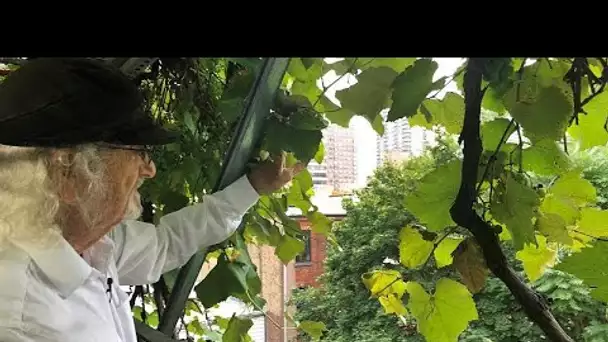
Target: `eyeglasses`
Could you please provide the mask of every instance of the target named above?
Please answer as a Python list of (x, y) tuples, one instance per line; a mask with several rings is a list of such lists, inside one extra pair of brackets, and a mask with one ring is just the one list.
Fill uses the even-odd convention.
[(150, 155), (152, 152), (152, 147), (147, 145), (139, 146), (126, 146), (122, 145), (104, 144), (98, 144), (98, 146), (103, 148), (117, 150), (125, 150), (136, 151), (141, 158), (145, 164), (150, 164), (151, 160)]

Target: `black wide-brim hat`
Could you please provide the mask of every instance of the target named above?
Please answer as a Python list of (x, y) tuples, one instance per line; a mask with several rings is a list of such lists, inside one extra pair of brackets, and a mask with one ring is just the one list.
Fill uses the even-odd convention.
[(136, 85), (118, 69), (111, 65), (99, 60), (84, 58), (35, 58), (11, 73), (0, 84), (0, 144), (16, 146), (62, 147), (88, 143), (101, 142), (124, 145), (160, 145), (172, 142), (178, 135), (157, 125), (151, 115), (143, 110), (143, 97)]

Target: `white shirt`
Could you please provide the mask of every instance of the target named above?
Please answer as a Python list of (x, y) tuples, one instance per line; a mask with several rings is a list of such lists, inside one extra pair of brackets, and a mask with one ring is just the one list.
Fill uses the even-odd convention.
[[(137, 221), (126, 221), (92, 247), (81, 258), (60, 234), (56, 233), (56, 248), (42, 249), (21, 243), (0, 252), (0, 342), (137, 342), (128, 296), (119, 285), (134, 285), (154, 283), (164, 273), (183, 265), (200, 249), (223, 241), (235, 231), (247, 210), (258, 200), (259, 195), (252, 187), (245, 175), (224, 190), (204, 197), (202, 203), (187, 207), (163, 217), (157, 226)], [(110, 276), (113, 280), (110, 302), (107, 280)]]

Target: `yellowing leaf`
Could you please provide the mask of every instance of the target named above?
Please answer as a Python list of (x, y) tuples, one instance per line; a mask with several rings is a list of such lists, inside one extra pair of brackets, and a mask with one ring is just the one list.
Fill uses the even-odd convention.
[(453, 260), (452, 252), (453, 252), (463, 240), (460, 238), (446, 238), (441, 241), (437, 247), (434, 252), (434, 256), (436, 261), (437, 268), (441, 268), (452, 264)]
[(378, 299), (380, 303), (384, 310), (385, 314), (395, 314), (403, 316), (407, 316), (407, 310), (400, 298), (399, 298), (394, 294), (387, 294), (389, 295), (379, 297)]
[(440, 89), (443, 83), (433, 83), (433, 77), (438, 66), (437, 62), (431, 59), (425, 58), (418, 60), (397, 77), (393, 82), (392, 105), (387, 117), (388, 121), (393, 121), (405, 117), (410, 117), (417, 113), (419, 107), (432, 90)]
[(537, 236), (538, 247), (533, 244), (526, 244), (524, 248), (516, 253), (516, 258), (521, 261), (522, 261), (524, 270), (530, 281), (535, 281), (541, 277), (547, 267), (553, 266), (556, 256), (556, 250), (553, 249), (547, 246), (546, 240), (545, 236)]
[(450, 215), (449, 211), (457, 194), (460, 185), (461, 165), (461, 160), (457, 159), (447, 164), (441, 166), (423, 177), (414, 192), (407, 197), (405, 201), (405, 207), (410, 212), (431, 231), (440, 231), (451, 225), (455, 225)]
[(467, 287), (471, 293), (478, 293), (484, 287), (489, 271), (485, 263), (481, 250), (475, 241), (471, 238), (467, 238), (459, 244), (452, 254), (453, 256), (453, 264), (460, 275), (463, 282)]
[(403, 316), (407, 315), (407, 311), (401, 300), (406, 290), (406, 283), (401, 279), (401, 275), (398, 271), (392, 270), (375, 270), (377, 271), (368, 272), (362, 275), (362, 280), (365, 286), (370, 290), (372, 297), (377, 297), (386, 314), (390, 314), (392, 313)]
[(433, 249), (434, 244), (430, 241), (426, 241), (418, 231), (410, 226), (406, 226), (401, 230), (399, 247), (400, 253), (400, 260), (401, 264), (408, 268), (413, 269), (424, 264), (429, 257)]
[(408, 305), (412, 314), (416, 318), (418, 325), (418, 331), (424, 336), (427, 341), (440, 342), (457, 342), (460, 335), (469, 325), (470, 322), (479, 319), (475, 303), (472, 298), (472, 296), (465, 286), (453, 280), (446, 278), (442, 278), (437, 282), (434, 294), (430, 296), (419, 283), (411, 282), (407, 283), (407, 290), (410, 296)]
[(362, 280), (364, 284), (368, 289), (373, 297), (391, 294), (396, 294), (399, 298), (404, 294), (406, 287), (406, 283), (401, 279), (402, 277), (398, 271), (394, 270), (376, 270), (371, 272), (368, 272), (362, 275)]
[(391, 91), (391, 85), (397, 74), (394, 70), (388, 67), (378, 67), (365, 70), (357, 76), (358, 83), (348, 88), (337, 91), (335, 96), (340, 102), (342, 107), (360, 115), (366, 116), (371, 123), (381, 111), (385, 107)]
[(535, 211), (539, 204), (539, 199), (537, 193), (531, 188), (515, 180), (514, 176), (510, 175), (505, 182), (498, 185), (490, 208), (492, 216), (498, 221), (506, 225), (511, 234), (513, 243), (516, 250), (521, 250), (525, 243), (535, 242), (533, 224), (532, 220), (535, 215)]
[(577, 230), (582, 233), (593, 237), (598, 238), (608, 237), (608, 211), (595, 208), (583, 208), (581, 211), (581, 218), (578, 224)]

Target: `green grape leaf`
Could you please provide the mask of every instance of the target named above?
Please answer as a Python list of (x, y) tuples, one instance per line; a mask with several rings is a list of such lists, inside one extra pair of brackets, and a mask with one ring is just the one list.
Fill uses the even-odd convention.
[(573, 239), (568, 233), (568, 232), (565, 220), (559, 215), (551, 212), (547, 213), (541, 212), (537, 218), (535, 225), (537, 230), (543, 234), (547, 237), (549, 241), (557, 242), (562, 243), (569, 246), (573, 244)]
[(580, 215), (579, 209), (571, 203), (570, 199), (557, 196), (547, 192), (542, 202), (540, 207), (540, 211), (546, 214), (555, 214), (560, 216), (563, 220), (566, 225), (574, 224), (578, 219)]
[(251, 337), (248, 334), (248, 332), (253, 325), (253, 321), (250, 319), (241, 319), (235, 316), (237, 314), (233, 314), (222, 337), (222, 342), (248, 342), (252, 341)]
[(304, 194), (305, 190), (302, 188), (302, 184), (298, 180), (294, 180), (291, 184), (287, 197), (289, 203), (302, 211), (302, 215), (308, 212), (312, 205), (309, 199)]
[(329, 99), (323, 94), (314, 109), (325, 114), (326, 118), (332, 123), (346, 128), (349, 127), (350, 121), (355, 114), (351, 111), (345, 108), (343, 108), (335, 104)]
[(366, 70), (371, 68), (382, 67), (388, 67), (399, 73), (405, 70), (415, 62), (417, 58), (350, 58), (346, 58), (345, 60), (348, 66), (352, 65), (352, 62), (358, 68), (362, 70)]
[(438, 280), (434, 294), (430, 296), (419, 283), (413, 282), (407, 282), (407, 290), (410, 296), (408, 306), (413, 315), (416, 319), (418, 324), (418, 331), (424, 336), (427, 341), (440, 342), (457, 342), (460, 335), (469, 325), (471, 321), (479, 320), (479, 318), (476, 306), (471, 294), (465, 286), (453, 280), (446, 278), (442, 278)]
[(315, 83), (317, 79), (321, 78), (322, 74), (323, 66), (324, 61), (320, 58), (306, 58), (305, 63), (302, 58), (291, 58), (288, 68), (287, 72), (296, 79), (304, 83)]
[(410, 269), (414, 269), (424, 264), (433, 250), (434, 244), (430, 241), (425, 240), (417, 230), (410, 226), (406, 226), (401, 230), (399, 238), (400, 238), (399, 248), (400, 254), (400, 260), (401, 264)]
[(510, 120), (503, 118), (497, 118), (482, 125), (480, 134), (482, 139), (482, 145), (485, 150), (491, 151), (495, 151), (501, 141), (501, 138), (505, 135), (503, 143), (515, 132), (516, 128), (514, 124), (510, 124)]
[(482, 100), (482, 108), (499, 114), (503, 114), (507, 112), (501, 97), (494, 88), (490, 87), (485, 93)]
[(433, 82), (433, 77), (439, 65), (431, 59), (425, 58), (418, 60), (410, 67), (396, 77), (393, 83), (392, 99), (393, 103), (387, 117), (388, 121), (393, 121), (405, 117), (410, 117), (416, 114), (420, 105), (426, 98), (431, 91), (440, 89), (444, 84), (444, 82)]
[(420, 107), (420, 111), (409, 120), (411, 126), (418, 126), (430, 129), (435, 125), (439, 125), (444, 127), (448, 133), (456, 134), (460, 133), (464, 118), (464, 98), (456, 93), (448, 92), (443, 99), (426, 99)]
[(441, 268), (452, 264), (453, 260), (452, 253), (459, 245), (463, 240), (462, 238), (451, 238), (449, 237), (442, 240), (437, 246), (434, 252), (434, 256), (436, 261), (437, 268)]
[(516, 250), (521, 250), (525, 243), (536, 243), (534, 233), (534, 229), (532, 220), (536, 215), (536, 211), (540, 203), (538, 195), (533, 189), (519, 182), (510, 173), (505, 182), (499, 183), (493, 197), (490, 208), (492, 216), (498, 221), (506, 225), (511, 235)]
[(286, 235), (281, 236), (279, 243), (275, 249), (275, 255), (285, 264), (287, 264), (295, 258), (299, 254), (304, 251), (305, 247), (305, 243), (302, 241), (296, 238), (286, 234)]
[(384, 135), (384, 122), (382, 116), (378, 115), (374, 120), (372, 123), (372, 127), (377, 134), (381, 136)]
[[(542, 88), (543, 84), (538, 79), (543, 77), (533, 75), (534, 70), (528, 70), (528, 72), (524, 72), (524, 79), (510, 89), (505, 97), (505, 105), (512, 117), (516, 119), (523, 129), (525, 135), (532, 140), (540, 140), (545, 139), (558, 140), (562, 138), (568, 126), (569, 120), (573, 110), (572, 98), (566, 94), (563, 88), (558, 85), (550, 85)], [(519, 100), (516, 98), (519, 93)]]
[(597, 192), (594, 186), (589, 180), (582, 178), (580, 173), (572, 171), (574, 172), (569, 172), (560, 176), (550, 188), (549, 192), (554, 195), (563, 198), (567, 198), (572, 201), (573, 205), (582, 206), (595, 203), (597, 196)]
[(608, 211), (595, 208), (581, 208), (581, 218), (578, 224), (577, 230), (583, 234), (591, 236), (595, 238), (601, 238), (608, 237)]
[(581, 178), (581, 175), (577, 172), (572, 171), (560, 176), (551, 187), (549, 187), (540, 207), (541, 211), (546, 214), (550, 213), (558, 215), (562, 218), (566, 226), (574, 224), (580, 216), (579, 207), (595, 202), (597, 197), (595, 188), (588, 180)]
[(467, 238), (460, 243), (456, 249), (452, 252), (453, 260), (453, 265), (460, 275), (463, 282), (467, 287), (471, 293), (478, 293), (484, 287), (489, 271), (487, 267), (481, 250), (477, 243), (471, 238)]
[(591, 295), (596, 299), (606, 302), (608, 302), (608, 271), (605, 266), (608, 264), (608, 242), (598, 240), (589, 247), (583, 248), (580, 252), (574, 253), (566, 257), (558, 264), (554, 268), (561, 271), (569, 273), (582, 280), (588, 286), (592, 288)]
[(230, 123), (235, 121), (242, 113), (245, 99), (254, 83), (256, 75), (251, 71), (245, 71), (247, 72), (236, 73), (228, 82), (225, 90), (220, 99), (216, 110), (218, 114), (225, 118)]
[(578, 123), (574, 122), (568, 129), (569, 134), (580, 143), (580, 149), (587, 149), (596, 146), (602, 146), (608, 143), (608, 132), (605, 127), (606, 121), (608, 117), (608, 92), (604, 90), (601, 94), (598, 95), (583, 107), (587, 114), (578, 114)]
[(325, 147), (322, 141), (319, 144), (318, 150), (317, 151), (313, 158), (319, 164), (321, 164), (323, 162), (325, 155)]
[(315, 80), (310, 80), (312, 81), (306, 82), (297, 80), (293, 82), (290, 90), (293, 96), (301, 96), (308, 101), (308, 107), (317, 102), (322, 93), (322, 91), (317, 85)]
[(297, 325), (297, 329), (301, 330), (307, 334), (314, 340), (318, 340), (322, 337), (323, 333), (323, 331), (327, 329), (326, 328), (325, 324), (322, 322), (306, 320), (301, 322)]
[(420, 220), (430, 230), (435, 232), (440, 231), (451, 225), (455, 225), (450, 215), (449, 211), (456, 197), (460, 186), (461, 164), (461, 160), (457, 159), (439, 167), (428, 174), (421, 179), (417, 187), (411, 195), (406, 198), (404, 204), (407, 210)]
[(327, 124), (321, 116), (312, 111), (308, 110), (299, 110), (291, 115), (289, 118), (289, 125), (290, 125), (297, 129), (304, 130), (321, 130), (327, 127)]
[(292, 126), (282, 123), (275, 118), (271, 118), (268, 123), (266, 137), (266, 150), (272, 154), (277, 155), (283, 150), (287, 152), (292, 152), (297, 159), (306, 162), (314, 158), (322, 138), (322, 131), (304, 130), (298, 129)]
[(570, 165), (569, 158), (561, 148), (557, 144), (554, 140), (544, 139), (536, 142), (531, 146), (523, 150), (522, 162), (523, 166), (526, 170), (534, 172), (541, 175), (552, 175), (567, 172)]
[(322, 74), (324, 75), (328, 72), (332, 70), (337, 74), (335, 75), (343, 75), (354, 70), (356, 70), (356, 65), (354, 65), (352, 60), (348, 58), (332, 63), (324, 63), (323, 66), (323, 70)]
[(321, 213), (317, 211), (307, 213), (307, 217), (311, 224), (311, 230), (316, 233), (324, 234), (325, 235), (330, 234), (332, 229), (333, 221), (326, 216)]
[(259, 293), (258, 289), (259, 278), (255, 270), (251, 264), (244, 263), (241, 259), (231, 261), (225, 255), (221, 255), (218, 260), (216, 265), (208, 274), (195, 288), (198, 297), (204, 307), (211, 307), (225, 300), (230, 296), (236, 297), (249, 302), (252, 300), (259, 306), (263, 306), (264, 302), (261, 298), (252, 298)]
[(524, 271), (531, 282), (533, 282), (539, 279), (547, 268), (553, 266), (557, 254), (555, 249), (548, 247), (546, 242), (547, 240), (544, 236), (540, 235), (536, 237), (538, 245), (530, 244), (527, 243), (524, 248), (516, 253), (516, 259), (522, 261)]
[(376, 67), (367, 69), (357, 76), (357, 83), (349, 88), (337, 91), (335, 96), (340, 102), (342, 107), (360, 115), (365, 116), (371, 123), (377, 117), (381, 110), (387, 107), (386, 104), (391, 92), (391, 85), (398, 74), (392, 69), (388, 67)]

